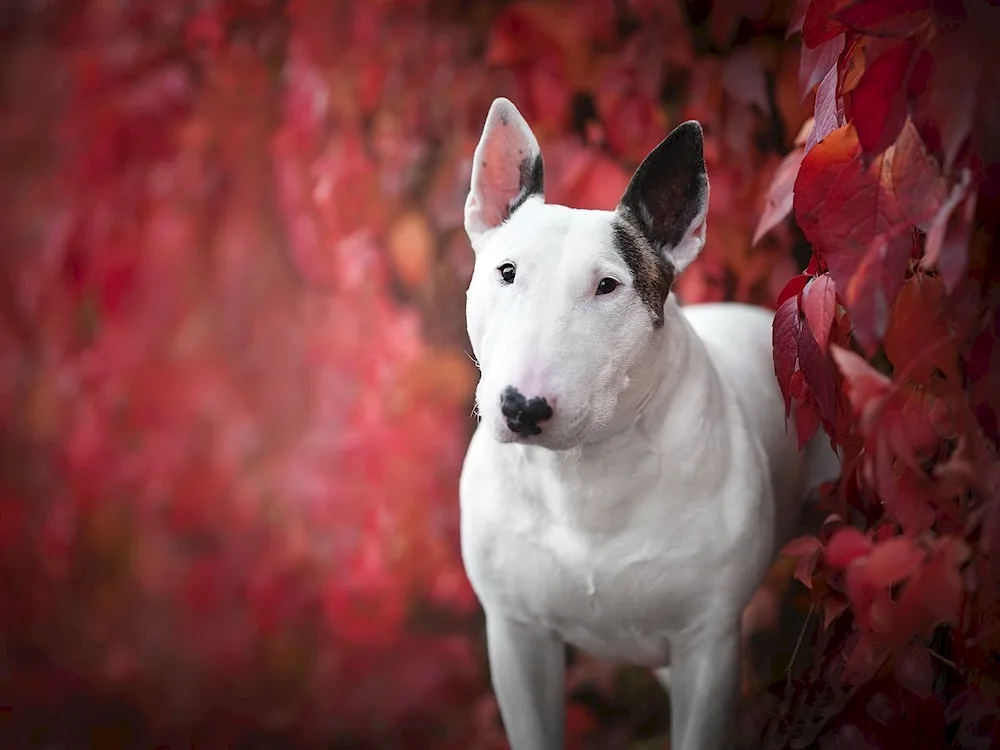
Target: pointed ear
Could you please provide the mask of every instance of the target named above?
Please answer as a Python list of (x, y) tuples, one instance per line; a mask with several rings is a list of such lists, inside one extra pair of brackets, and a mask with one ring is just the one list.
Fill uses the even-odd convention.
[(703, 151), (703, 136), (700, 124), (692, 120), (677, 126), (645, 159), (636, 170), (616, 210), (637, 229), (674, 269), (674, 275), (678, 274), (698, 256), (705, 241), (705, 226), (709, 197), (709, 186)]
[(500, 225), (527, 199), (534, 196), (543, 197), (543, 161), (538, 143), (528, 124), (513, 104), (505, 98), (496, 98), (492, 104), (487, 116), (482, 135), (474, 155), (470, 190), (465, 206), (465, 229), (474, 248), (484, 234)]

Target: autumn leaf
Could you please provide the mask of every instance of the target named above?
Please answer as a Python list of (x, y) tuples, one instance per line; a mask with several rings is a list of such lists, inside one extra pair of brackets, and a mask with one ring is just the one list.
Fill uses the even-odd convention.
[(804, 156), (804, 148), (798, 147), (785, 156), (775, 172), (765, 198), (765, 209), (759, 221), (752, 240), (752, 244), (756, 245), (762, 237), (785, 218), (791, 211), (794, 197), (793, 190), (798, 171)]
[(799, 70), (799, 89), (801, 100), (804, 102), (808, 95), (817, 84), (824, 80), (830, 70), (836, 68), (839, 57), (845, 46), (845, 34), (838, 35), (822, 43), (814, 49), (804, 45)]
[(838, 177), (861, 153), (856, 134), (852, 126), (846, 125), (835, 130), (805, 154), (794, 185), (793, 206), (796, 220), (807, 238), (814, 246), (819, 244), (819, 224), (822, 217), (824, 204)]
[(865, 578), (870, 584), (880, 587), (887, 587), (907, 579), (922, 561), (925, 555), (912, 539), (899, 537), (884, 541), (873, 546), (867, 558), (865, 566)]
[(939, 623), (959, 624), (964, 595), (959, 566), (964, 560), (965, 544), (952, 537), (945, 537), (939, 543), (931, 559), (920, 568), (903, 589), (899, 599), (901, 617), (914, 634), (926, 634)]
[(835, 256), (830, 271), (848, 279), (843, 297), (844, 304), (851, 311), (855, 337), (868, 354), (873, 354), (884, 334), (888, 319), (888, 309), (904, 280), (906, 264), (909, 257), (911, 244), (908, 237), (898, 236), (891, 240), (885, 235), (876, 235), (857, 266), (853, 266), (854, 258), (847, 254)]
[(941, 154), (943, 169), (950, 173), (955, 163), (956, 156), (969, 137), (976, 120), (974, 116), (980, 81), (984, 73), (982, 60), (978, 57), (966, 34), (957, 32), (936, 35), (918, 58), (908, 83), (907, 92), (912, 101), (913, 119), (922, 135), (931, 137), (930, 150)]
[(848, 526), (836, 532), (825, 546), (824, 551), (825, 560), (832, 568), (846, 568), (855, 560), (868, 554), (872, 548), (870, 540), (856, 528)]
[(862, 633), (853, 646), (845, 656), (845, 663), (843, 678), (849, 685), (861, 685), (871, 680), (885, 662), (890, 652), (888, 640), (885, 635), (876, 633)]
[(931, 696), (934, 676), (934, 668), (929, 650), (923, 644), (915, 643), (909, 646), (895, 662), (894, 671), (899, 684), (920, 698), (925, 699)]
[(821, 417), (819, 409), (816, 405), (811, 393), (807, 392), (802, 398), (797, 399), (796, 412), (796, 424), (798, 447), (800, 451), (815, 434), (821, 423)]
[(794, 578), (802, 583), (807, 588), (813, 590), (813, 578), (816, 567), (822, 554), (822, 549), (820, 548), (808, 553), (799, 558), (795, 566), (793, 573)]
[(969, 190), (970, 176), (969, 171), (963, 171), (961, 180), (953, 187), (952, 191), (932, 221), (925, 242), (925, 252), (920, 264), (926, 268), (935, 268), (940, 274), (945, 288), (949, 293), (954, 291), (968, 264), (969, 251), (977, 194)]
[(782, 555), (793, 557), (801, 557), (821, 549), (823, 545), (814, 535), (803, 535), (785, 544), (780, 553)]
[(799, 368), (814, 400), (814, 404), (828, 430), (833, 430), (836, 419), (837, 403), (835, 373), (832, 362), (825, 352), (818, 345), (808, 325), (800, 325), (797, 347)]
[(820, 142), (844, 124), (844, 114), (841, 99), (837, 96), (838, 82), (838, 69), (835, 65), (826, 74), (821, 81), (817, 90), (814, 105), (814, 122), (806, 140), (805, 151), (807, 155)]
[(811, 0), (794, 0), (794, 4), (792, 10), (788, 28), (785, 35), (786, 40), (796, 33), (801, 32), (806, 14), (811, 3)]
[(804, 314), (821, 352), (826, 352), (832, 323), (836, 307), (835, 286), (829, 274), (822, 274), (812, 279), (803, 291), (801, 305)]
[(937, 372), (943, 375), (957, 388), (960, 381), (957, 349), (950, 333), (945, 316), (945, 288), (941, 278), (918, 273), (913, 275), (905, 282), (891, 308), (884, 343), (885, 352), (897, 372), (904, 371), (913, 382), (928, 385)]
[(811, 48), (815, 48), (846, 30), (845, 25), (832, 16), (834, 12), (845, 0), (811, 0), (804, 17), (802, 31), (804, 46)]
[(787, 282), (778, 296), (776, 306), (781, 307), (790, 297), (798, 297), (803, 289), (812, 277), (808, 273), (796, 274)]
[(828, 629), (833, 621), (850, 606), (850, 602), (847, 598), (835, 593), (831, 593), (824, 598), (823, 605), (823, 625), (824, 629)]
[(873, 408), (877, 409), (880, 403), (892, 391), (892, 381), (874, 369), (863, 359), (855, 353), (832, 344), (829, 351), (845, 378), (845, 388), (855, 413), (864, 420)]
[(855, 331), (868, 351), (873, 349), (884, 328), (887, 309), (903, 280), (906, 264), (912, 248), (909, 225), (904, 221), (891, 188), (890, 161), (884, 153), (866, 165), (859, 155), (860, 149), (850, 126), (845, 126), (805, 155), (796, 184), (794, 206), (797, 219), (805, 234), (826, 260), (830, 273), (855, 324)]
[(777, 309), (772, 326), (772, 342), (775, 373), (785, 402), (786, 420), (790, 412), (791, 404), (791, 382), (795, 367), (798, 350), (798, 340), (800, 324), (798, 301), (798, 296), (792, 296)]
[(846, 4), (840, 4), (832, 14), (834, 18), (851, 28), (873, 36), (881, 36), (894, 37), (911, 35), (923, 25), (930, 22), (930, 0), (852, 0)]
[(895, 141), (905, 121), (907, 112), (907, 101), (905, 83), (911, 67), (916, 44), (908, 38), (885, 51), (867, 65), (864, 74), (853, 93), (853, 122), (858, 133), (859, 141), (866, 154), (874, 155), (880, 154)]
[(948, 184), (937, 162), (929, 153), (917, 128), (907, 119), (896, 142), (891, 165), (890, 173), (893, 190), (902, 214), (909, 223), (918, 227), (937, 216), (949, 196)]
[(894, 492), (888, 494), (882, 499), (888, 516), (900, 524), (905, 534), (917, 536), (931, 528), (936, 518), (936, 510), (930, 499), (928, 490), (921, 479), (911, 471), (903, 471), (898, 477)]
[(839, 73), (836, 95), (841, 98), (855, 90), (865, 71), (868, 62), (866, 52), (865, 37), (859, 34), (848, 34), (848, 42), (838, 61)]

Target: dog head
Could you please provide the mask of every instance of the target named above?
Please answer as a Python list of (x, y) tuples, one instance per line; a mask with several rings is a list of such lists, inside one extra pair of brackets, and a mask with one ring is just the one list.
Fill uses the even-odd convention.
[(470, 190), (465, 207), (465, 227), (476, 256), (474, 271), (467, 294), (467, 323), (470, 340), (482, 374), (475, 394), (481, 418), (498, 441), (529, 443), (561, 451), (584, 443), (609, 423), (637, 367), (660, 352), (665, 304), (673, 279), (698, 255), (704, 242), (709, 191), (700, 125), (692, 120), (678, 126), (639, 165), (614, 211), (576, 209), (544, 202), (544, 163), (536, 137), (511, 101), (498, 97), (491, 106), (474, 158)]

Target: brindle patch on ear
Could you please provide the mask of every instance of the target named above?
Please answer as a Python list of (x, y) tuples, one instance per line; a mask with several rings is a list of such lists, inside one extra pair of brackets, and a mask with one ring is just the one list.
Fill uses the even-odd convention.
[(519, 166), (520, 180), (520, 191), (515, 199), (509, 204), (508, 217), (529, 198), (543, 193), (544, 179), (544, 168), (542, 156), (540, 152), (532, 156), (528, 156), (522, 160)]
[(634, 217), (626, 210), (620, 207), (613, 219), (612, 230), (612, 240), (617, 250), (631, 271), (635, 288), (640, 298), (649, 310), (656, 328), (662, 327), (664, 323), (664, 306), (675, 277), (675, 270), (663, 254), (654, 250), (644, 232), (636, 226)]

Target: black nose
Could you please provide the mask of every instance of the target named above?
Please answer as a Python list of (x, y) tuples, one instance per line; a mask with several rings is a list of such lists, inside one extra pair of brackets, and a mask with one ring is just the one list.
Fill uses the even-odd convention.
[(524, 435), (539, 435), (542, 430), (539, 423), (551, 418), (553, 414), (553, 410), (544, 398), (535, 398), (527, 399), (515, 387), (509, 386), (501, 393), (501, 411), (509, 428), (516, 433)]

